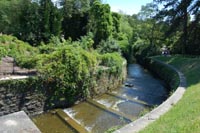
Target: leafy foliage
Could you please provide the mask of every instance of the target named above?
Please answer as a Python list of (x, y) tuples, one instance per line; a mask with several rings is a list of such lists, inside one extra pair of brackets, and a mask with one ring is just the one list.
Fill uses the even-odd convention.
[(100, 56), (101, 61), (100, 64), (101, 65), (105, 66), (110, 67), (111, 73), (115, 74), (119, 76), (121, 75), (119, 75), (122, 71), (123, 61), (124, 61), (122, 57), (121, 57), (119, 53), (107, 53)]
[(87, 34), (87, 29), (86, 27), (88, 23), (88, 16), (89, 12), (90, 2), (89, 0), (61, 0), (62, 10), (63, 18), (62, 25), (63, 33), (66, 39), (70, 38), (69, 37), (73, 40), (81, 39), (80, 38), (80, 36), (83, 36)]
[(112, 18), (110, 8), (111, 7), (107, 4), (102, 4), (98, 1), (95, 1), (92, 7), (91, 6), (90, 15), (90, 25), (89, 29), (94, 35), (94, 39), (95, 43), (94, 48), (96, 48), (100, 41), (101, 42), (103, 40), (107, 40), (112, 34), (113, 26), (112, 28), (113, 23), (112, 22)]
[[(175, 36), (177, 35), (176, 33), (178, 33), (178, 38), (176, 41), (175, 45), (181, 50), (177, 51), (176, 52), (176, 53), (189, 54), (193, 54), (193, 53), (197, 54), (198, 49), (191, 49), (190, 45), (194, 46), (195, 47), (192, 40), (195, 39), (195, 44), (198, 48), (199, 47), (200, 42), (196, 38), (196, 32), (200, 31), (199, 30), (199, 6), (199, 1), (197, 0), (183, 0), (179, 1), (171, 0), (153, 0), (158, 3), (161, 3), (165, 6), (164, 7), (160, 12), (158, 15), (162, 17), (168, 23), (170, 27), (168, 31), (167, 29), (166, 35), (170, 35)], [(193, 17), (195, 18), (193, 19), (189, 19)]]
[[(72, 104), (78, 99), (82, 98), (86, 98), (90, 93), (89, 91), (95, 86), (95, 82), (97, 69), (99, 65), (108, 68), (106, 72), (110, 74), (114, 74), (118, 77), (120, 76), (122, 71), (123, 59), (119, 53), (108, 53), (101, 55), (92, 49), (93, 40), (92, 40), (90, 35), (82, 37), (80, 41), (73, 42), (70, 40), (66, 40), (63, 42), (57, 40), (60, 40), (54, 37), (49, 44), (42, 44), (39, 48), (34, 48), (27, 44), (21, 41), (14, 37), (6, 35), (0, 35), (0, 44), (1, 56), (11, 56), (15, 58), (18, 64), (24, 67), (32, 68), (36, 68), (38, 72), (38, 77), (34, 81), (34, 87), (41, 87), (42, 90), (46, 91), (46, 93), (51, 95), (51, 99), (49, 99), (51, 103), (61, 102), (66, 101), (70, 104)], [(21, 87), (26, 89), (27, 86)], [(15, 84), (18, 85), (18, 83)]]
[(51, 0), (40, 0), (40, 7), (39, 12), (40, 10), (40, 14), (41, 24), (40, 22), (41, 30), (41, 39), (46, 42), (48, 42), (48, 41), (51, 36), (51, 35), (55, 35), (56, 36), (60, 35), (61, 31), (61, 23), (62, 17), (59, 12), (57, 8), (55, 7), (54, 6)]
[(37, 43), (41, 41), (41, 29), (40, 20), (39, 5), (36, 3), (31, 3), (31, 1), (27, 0), (22, 0), (23, 3), (21, 7), (21, 13), (19, 22), (20, 24), (19, 35), (17, 35), (17, 37), (32, 44), (33, 45), (37, 45)]
[(121, 53), (120, 47), (119, 46), (115, 40), (110, 39), (105, 41), (103, 40), (101, 41), (98, 48), (97, 49), (98, 52), (101, 53), (111, 53), (116, 52)]
[(42, 60), (38, 61), (38, 70), (42, 77), (42, 79), (46, 81), (46, 85), (54, 88), (52, 88), (55, 92), (54, 98), (57, 99), (69, 97), (72, 101), (70, 102), (72, 102), (77, 99), (75, 98), (85, 97), (88, 88), (91, 87), (92, 77), (92, 75), (94, 71), (97, 64), (97, 60), (95, 56), (89, 52), (86, 51), (79, 47), (76, 47), (68, 45), (63, 48), (55, 51), (51, 54), (42, 56)]
[[(36, 49), (24, 42), (19, 40), (15, 37), (7, 35), (0, 35), (0, 48), (2, 52), (1, 53), (1, 57), (4, 56), (10, 56), (14, 58), (15, 58), (16, 63), (21, 66), (26, 67), (30, 67), (34, 66), (34, 62), (31, 63), (32, 57), (33, 59), (34, 55), (38, 53), (38, 50)], [(27, 64), (27, 62), (30, 66), (25, 65)], [(30, 63), (28, 63), (29, 61)]]
[[(4, 0), (0, 0), (0, 32), (9, 34), (13, 33), (12, 34), (16, 35), (20, 34), (18, 33), (19, 27), (19, 21), (20, 17), (19, 17), (21, 13), (20, 12), (20, 8), (17, 8), (21, 6), (21, 4), (19, 0), (13, 0), (12, 2), (10, 1)], [(15, 15), (12, 14), (15, 13)]]
[(8, 54), (5, 48), (1, 46), (0, 47), (0, 59)]

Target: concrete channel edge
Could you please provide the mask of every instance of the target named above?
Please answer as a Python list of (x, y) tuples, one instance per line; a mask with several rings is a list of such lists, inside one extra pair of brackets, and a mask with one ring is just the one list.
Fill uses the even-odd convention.
[(169, 67), (177, 72), (179, 77), (180, 81), (178, 88), (176, 90), (169, 98), (156, 108), (152, 110), (152, 111), (141, 117), (135, 121), (125, 126), (120, 129), (117, 130), (113, 133), (136, 133), (140, 131), (159, 118), (160, 118), (160, 116), (164, 114), (172, 108), (182, 97), (186, 89), (186, 79), (182, 72), (181, 72), (177, 69), (174, 67), (170, 65), (155, 59), (154, 60), (156, 61), (168, 67)]

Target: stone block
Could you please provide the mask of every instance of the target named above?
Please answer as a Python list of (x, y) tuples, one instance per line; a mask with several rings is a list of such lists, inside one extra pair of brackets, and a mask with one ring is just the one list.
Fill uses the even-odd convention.
[(14, 97), (13, 96), (13, 94), (10, 93), (5, 96), (8, 98)]
[(19, 111), (21, 112), (12, 113), (14, 114), (8, 114), (10, 115), (0, 117), (0, 132), (5, 133), (41, 133), (40, 131), (31, 120), (26, 114), (24, 111)]
[(5, 105), (3, 101), (1, 99), (0, 101), (0, 107), (3, 107)]
[(29, 107), (27, 106), (31, 105), (31, 102), (28, 102), (24, 104), (25, 107)]
[(2, 93), (0, 96), (0, 99), (4, 99), (5, 97), (4, 93), (3, 95)]
[(34, 105), (30, 105), (26, 108), (29, 110), (34, 110), (36, 107)]
[(31, 96), (27, 96), (26, 98), (25, 96), (25, 100), (31, 100), (33, 98)]
[(11, 104), (10, 106), (11, 108), (16, 107), (16, 104)]
[(0, 92), (1, 94), (7, 90), (4, 88), (0, 88)]

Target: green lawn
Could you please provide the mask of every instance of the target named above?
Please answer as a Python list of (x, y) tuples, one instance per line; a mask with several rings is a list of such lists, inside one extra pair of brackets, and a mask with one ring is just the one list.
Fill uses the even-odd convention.
[(165, 62), (174, 66), (179, 69), (179, 70), (185, 74), (187, 81), (187, 89), (184, 95), (180, 101), (168, 112), (159, 119), (143, 130), (141, 133), (200, 133), (200, 58), (193, 58), (177, 56), (174, 56), (170, 57), (153, 57), (155, 58)]

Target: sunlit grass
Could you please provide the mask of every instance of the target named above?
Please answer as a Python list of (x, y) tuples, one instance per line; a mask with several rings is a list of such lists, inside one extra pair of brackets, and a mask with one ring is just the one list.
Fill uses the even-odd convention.
[(169, 112), (164, 115), (159, 119), (143, 130), (141, 133), (200, 133), (200, 59), (196, 58), (192, 58), (177, 56), (173, 56), (171, 57), (155, 57), (155, 58), (170, 64), (174, 66), (184, 73), (186, 77), (187, 81), (187, 85), (188, 87), (183, 97)]

